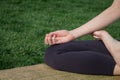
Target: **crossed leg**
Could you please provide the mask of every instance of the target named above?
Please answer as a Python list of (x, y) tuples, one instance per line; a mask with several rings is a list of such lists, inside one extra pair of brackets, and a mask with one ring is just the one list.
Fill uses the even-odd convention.
[(78, 73), (85, 74), (91, 74), (108, 75), (119, 75), (118, 69), (120, 72), (120, 69), (116, 64), (113, 58), (109, 52), (106, 48), (102, 41), (94, 40), (90, 40), (88, 41), (74, 41), (70, 42), (57, 45), (50, 46), (46, 51), (45, 56), (45, 60), (46, 64), (47, 64), (52, 67), (56, 69), (66, 71)]

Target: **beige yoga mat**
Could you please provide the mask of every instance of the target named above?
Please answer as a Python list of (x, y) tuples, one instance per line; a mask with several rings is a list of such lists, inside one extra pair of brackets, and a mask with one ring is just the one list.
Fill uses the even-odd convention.
[(50, 67), (45, 64), (41, 64), (37, 65), (23, 67), (20, 67), (12, 69), (4, 70), (0, 70), (0, 80), (120, 80), (120, 76), (104, 76), (100, 75), (102, 76), (98, 75), (100, 76), (96, 75), (86, 75), (73, 73), (61, 71), (56, 70)]

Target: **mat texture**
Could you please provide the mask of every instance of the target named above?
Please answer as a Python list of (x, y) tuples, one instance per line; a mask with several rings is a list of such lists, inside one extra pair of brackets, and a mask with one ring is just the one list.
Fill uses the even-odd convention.
[(60, 71), (53, 69), (45, 64), (41, 64), (37, 65), (23, 67), (20, 67), (12, 69), (4, 70), (0, 70), (0, 80), (120, 80), (120, 76), (106, 76), (98, 75), (100, 76), (94, 75), (87, 75), (72, 73), (68, 72)]

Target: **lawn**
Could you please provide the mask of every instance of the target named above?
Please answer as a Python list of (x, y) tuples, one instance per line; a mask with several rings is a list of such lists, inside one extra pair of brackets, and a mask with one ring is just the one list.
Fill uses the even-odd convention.
[[(22, 66), (32, 65), (42, 63), (44, 63), (44, 55), (45, 49), (49, 46), (44, 44), (44, 40), (45, 34), (55, 30), (64, 29), (71, 30), (78, 27), (83, 24), (85, 23), (97, 15), (108, 7), (112, 4), (112, 0), (64, 0), (0, 0), (0, 69), (5, 69), (17, 67)], [(106, 29), (114, 38), (119, 39), (120, 39), (120, 21), (118, 21), (113, 24), (106, 28)], [(78, 39), (78, 40), (83, 39), (83, 40), (88, 39), (94, 39), (90, 36), (88, 35)]]

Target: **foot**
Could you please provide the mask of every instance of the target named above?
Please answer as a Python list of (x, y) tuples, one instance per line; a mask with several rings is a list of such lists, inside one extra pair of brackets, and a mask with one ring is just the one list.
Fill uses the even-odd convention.
[(115, 39), (107, 32), (103, 30), (99, 31), (97, 31), (93, 33), (93, 37), (98, 38), (96, 39), (101, 39), (104, 43), (106, 47), (111, 54), (118, 65), (120, 66), (120, 42)]

